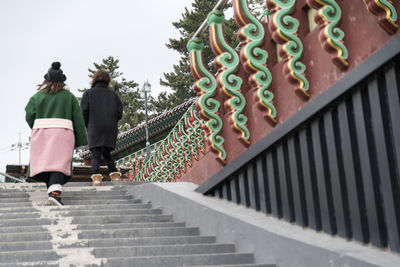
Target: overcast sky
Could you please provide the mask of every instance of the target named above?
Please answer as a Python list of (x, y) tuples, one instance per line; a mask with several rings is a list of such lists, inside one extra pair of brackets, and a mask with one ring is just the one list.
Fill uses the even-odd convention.
[[(27, 142), (30, 135), (30, 129), (25, 121), (25, 106), (30, 97), (36, 92), (36, 85), (43, 81), (43, 77), (53, 61), (59, 61), (73, 93), (79, 97), (78, 88), (87, 88), (89, 84), (88, 68), (93, 68), (93, 62), (100, 62), (104, 58), (112, 56), (120, 60), (120, 70), (128, 80), (133, 80), (141, 85), (147, 78), (152, 86), (152, 95), (157, 96), (159, 92), (167, 89), (160, 86), (159, 81), (163, 73), (172, 71), (173, 64), (177, 64), (180, 57), (178, 53), (166, 48), (169, 38), (180, 37), (178, 32), (171, 23), (180, 19), (185, 7), (191, 8), (192, 0), (152, 0), (140, 1), (118, 0), (109, 1), (103, 0), (0, 0), (0, 71), (2, 96), (0, 97), (1, 119), (0, 142), (0, 172), (5, 172), (6, 164), (19, 164), (18, 151), (11, 151), (11, 145), (18, 142), (20, 132), (22, 142)], [(26, 150), (22, 155), (22, 163), (27, 165), (30, 156)]]

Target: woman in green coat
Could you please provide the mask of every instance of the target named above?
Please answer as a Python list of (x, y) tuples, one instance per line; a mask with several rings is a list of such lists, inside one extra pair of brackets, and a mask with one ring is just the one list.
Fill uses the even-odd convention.
[(49, 202), (54, 205), (63, 206), (61, 199), (62, 185), (69, 181), (72, 175), (71, 171), (73, 152), (74, 148), (88, 144), (83, 116), (78, 102), (76, 98), (65, 84), (66, 77), (60, 68), (61, 64), (55, 61), (44, 77), (45, 81), (39, 86), (38, 91), (30, 99), (25, 109), (26, 113), (26, 120), (32, 131), (30, 142), (30, 162), (29, 177), (35, 180), (45, 182), (48, 188)]

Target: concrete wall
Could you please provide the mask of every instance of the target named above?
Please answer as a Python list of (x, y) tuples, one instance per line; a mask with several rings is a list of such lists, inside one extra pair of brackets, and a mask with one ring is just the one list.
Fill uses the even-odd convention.
[(253, 252), (257, 263), (275, 263), (279, 266), (288, 266), (305, 267), (316, 266), (320, 267), (347, 266), (355, 267), (376, 266), (400, 266), (400, 255), (352, 242), (336, 237), (332, 237), (326, 234), (303, 228), (246, 208), (223, 200), (207, 197), (195, 192), (196, 185), (191, 183), (150, 183), (134, 186), (127, 193), (139, 197), (145, 202), (151, 201), (154, 207), (161, 207), (166, 214), (172, 213), (176, 221), (185, 221), (188, 226), (199, 226), (201, 235), (217, 235), (217, 242), (235, 242), (238, 252)]

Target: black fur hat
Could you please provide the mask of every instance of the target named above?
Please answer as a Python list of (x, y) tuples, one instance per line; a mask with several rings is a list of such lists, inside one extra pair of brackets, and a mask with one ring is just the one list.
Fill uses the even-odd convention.
[(66, 80), (66, 76), (64, 75), (62, 70), (60, 69), (61, 65), (61, 63), (59, 62), (53, 62), (50, 69), (48, 71), (45, 75), (44, 77), (46, 81), (53, 82), (63, 82)]

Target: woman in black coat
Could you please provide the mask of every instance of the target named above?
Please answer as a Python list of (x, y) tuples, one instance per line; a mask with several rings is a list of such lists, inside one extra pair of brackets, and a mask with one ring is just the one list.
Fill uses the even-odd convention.
[(122, 102), (116, 93), (108, 88), (111, 78), (109, 74), (105, 71), (100, 70), (94, 73), (92, 79), (91, 88), (84, 93), (81, 100), (81, 107), (87, 130), (89, 142), (89, 148), (92, 154), (91, 165), (92, 167), (91, 176), (94, 186), (101, 185), (103, 176), (100, 173), (100, 164), (101, 157), (102, 155), (108, 167), (110, 174), (111, 181), (120, 181), (121, 173), (117, 171), (113, 160), (110, 153), (115, 147), (118, 131), (118, 121), (121, 119), (123, 110)]

